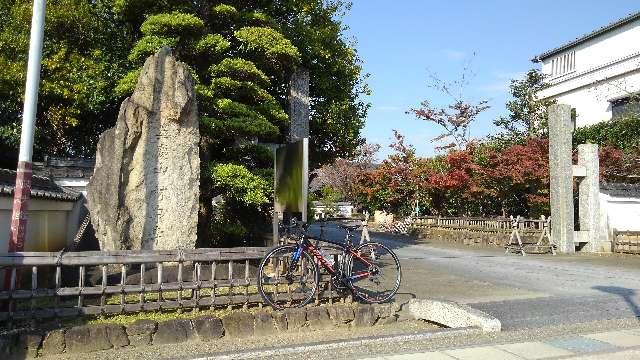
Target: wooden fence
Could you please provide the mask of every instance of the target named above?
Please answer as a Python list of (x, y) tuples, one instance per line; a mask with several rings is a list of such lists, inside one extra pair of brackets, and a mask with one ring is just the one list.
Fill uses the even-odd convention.
[[(4, 290), (0, 292), (0, 321), (16, 319), (33, 319), (87, 315), (99, 315), (194, 308), (211, 308), (235, 305), (262, 304), (262, 300), (257, 290), (257, 266), (270, 248), (230, 248), (163, 251), (127, 251), (55, 253), (31, 252), (0, 254), (0, 274), (4, 280)], [(321, 284), (316, 300), (338, 296), (327, 275), (322, 273)], [(288, 295), (293, 300), (296, 295), (288, 291)]]

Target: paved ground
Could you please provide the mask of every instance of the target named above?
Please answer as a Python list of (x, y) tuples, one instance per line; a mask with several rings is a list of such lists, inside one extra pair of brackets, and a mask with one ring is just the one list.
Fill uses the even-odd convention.
[[(403, 268), (403, 282), (397, 298), (403, 300), (413, 297), (428, 297), (462, 302), (489, 313), (502, 321), (504, 330), (513, 330), (533, 328), (549, 325), (562, 325), (604, 320), (634, 318), (640, 314), (640, 256), (546, 255), (531, 255), (524, 257), (512, 254), (505, 255), (503, 249), (485, 249), (466, 247), (454, 247), (425, 241), (417, 242), (409, 238), (372, 233), (372, 241), (380, 241), (392, 247), (400, 258)], [(327, 228), (326, 237), (337, 239), (344, 236), (344, 232), (335, 228)]]
[(531, 341), (507, 344), (495, 344), (434, 351), (402, 354), (366, 358), (360, 360), (415, 360), (419, 359), (430, 360), (462, 360), (485, 359), (501, 360), (576, 359), (635, 359), (640, 358), (640, 329), (630, 329), (577, 335), (561, 336), (538, 341)]
[(639, 315), (640, 259), (614, 256), (563, 256), (541, 255), (523, 257), (518, 255), (505, 255), (500, 249), (488, 250), (447, 248), (441, 245), (416, 244), (385, 238), (380, 240), (394, 247), (402, 260), (405, 276), (401, 292), (421, 297), (441, 298), (465, 303), (489, 313), (502, 321), (504, 330), (515, 330), (551, 325), (571, 324), (602, 320), (633, 318)]

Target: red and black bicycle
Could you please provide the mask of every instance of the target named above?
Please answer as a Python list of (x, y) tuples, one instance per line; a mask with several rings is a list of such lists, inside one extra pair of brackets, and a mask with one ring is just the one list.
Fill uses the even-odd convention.
[[(279, 310), (284, 308), (301, 307), (312, 301), (318, 289), (320, 281), (318, 264), (322, 266), (330, 276), (332, 284), (339, 290), (351, 291), (354, 296), (368, 303), (382, 303), (392, 298), (398, 290), (402, 276), (400, 263), (395, 253), (382, 243), (369, 242), (356, 246), (352, 245), (349, 234), (353, 227), (347, 227), (348, 233), (344, 243), (308, 236), (305, 224), (303, 229), (295, 239), (295, 244), (287, 244), (279, 246), (270, 251), (259, 265), (258, 290), (266, 303)], [(330, 249), (334, 252), (333, 261), (327, 259), (320, 251)], [(318, 241), (331, 244), (318, 250)], [(312, 244), (310, 240), (316, 240), (316, 245)]]

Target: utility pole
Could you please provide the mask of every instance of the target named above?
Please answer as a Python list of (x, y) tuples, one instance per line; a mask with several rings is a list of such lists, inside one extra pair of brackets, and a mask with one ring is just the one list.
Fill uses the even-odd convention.
[(35, 125), (40, 77), (44, 30), (45, 12), (45, 0), (33, 0), (33, 7), (26, 84), (20, 146), (15, 187), (9, 239), (9, 252), (16, 252), (23, 251), (26, 236), (27, 214), (31, 192), (32, 174), (32, 159)]

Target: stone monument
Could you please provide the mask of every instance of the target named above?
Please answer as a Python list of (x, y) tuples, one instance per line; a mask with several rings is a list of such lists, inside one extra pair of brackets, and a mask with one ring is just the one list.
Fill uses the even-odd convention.
[[(601, 217), (599, 165), (598, 145), (592, 144), (581, 144), (577, 147), (578, 158), (577, 164), (572, 165), (572, 135), (571, 108), (567, 105), (556, 104), (549, 107), (549, 153), (550, 185), (551, 225), (551, 238), (558, 246), (560, 252), (571, 253), (577, 250), (583, 252), (611, 252), (612, 244), (608, 236), (608, 230)], [(578, 204), (577, 224), (579, 229), (575, 230), (574, 207), (574, 178), (577, 184)]]
[(574, 233), (574, 216), (572, 166), (572, 140), (571, 107), (563, 104), (553, 104), (548, 109), (549, 141), (550, 200), (551, 214), (551, 238), (557, 243), (560, 252), (571, 253), (575, 252)]
[(169, 48), (163, 48), (146, 60), (133, 94), (122, 103), (116, 125), (101, 135), (97, 147), (95, 171), (88, 185), (87, 201), (92, 223), (102, 250), (137, 249), (175, 249), (194, 248), (196, 243), (199, 202), (199, 183), (200, 177), (198, 113), (193, 79), (186, 65), (175, 60)]

